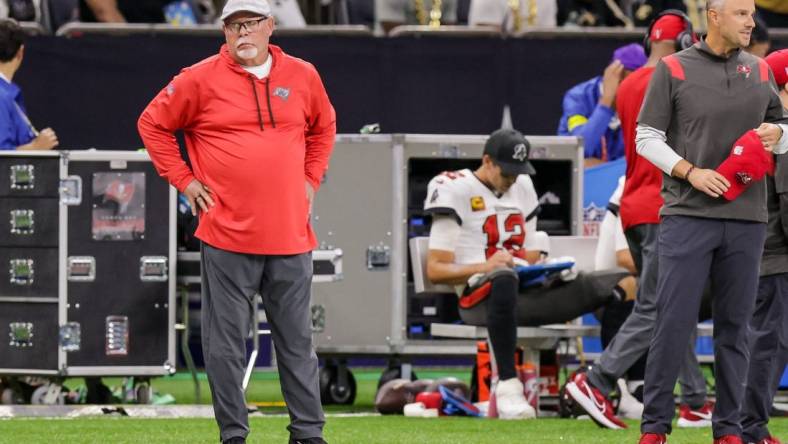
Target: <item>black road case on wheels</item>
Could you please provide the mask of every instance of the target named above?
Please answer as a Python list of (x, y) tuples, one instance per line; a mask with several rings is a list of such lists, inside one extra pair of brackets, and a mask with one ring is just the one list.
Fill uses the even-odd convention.
[(52, 152), (0, 152), (0, 374), (15, 375), (101, 376), (158, 376), (175, 372), (175, 215), (176, 193), (156, 172), (145, 152), (87, 150)]

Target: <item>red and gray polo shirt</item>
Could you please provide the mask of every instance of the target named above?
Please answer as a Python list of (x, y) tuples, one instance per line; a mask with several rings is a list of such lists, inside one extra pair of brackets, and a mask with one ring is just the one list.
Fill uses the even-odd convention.
[[(757, 127), (763, 122), (787, 123), (788, 117), (781, 104), (772, 73), (765, 61), (739, 49), (727, 57), (716, 55), (703, 40), (684, 51), (665, 57), (658, 64), (652, 77), (637, 123), (665, 132), (667, 138), (666, 143), (680, 156), (699, 168), (716, 169), (728, 155), (733, 144), (744, 132)], [(662, 194), (665, 201), (660, 214), (755, 221), (765, 223), (767, 219), (765, 180), (753, 184), (735, 200), (715, 199), (694, 188), (686, 181), (665, 174), (663, 179)]]

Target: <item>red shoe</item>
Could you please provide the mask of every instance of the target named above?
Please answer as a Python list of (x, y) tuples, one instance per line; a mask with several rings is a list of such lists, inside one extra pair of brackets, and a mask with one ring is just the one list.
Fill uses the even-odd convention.
[(715, 444), (744, 444), (740, 437), (735, 435), (725, 435), (719, 438), (715, 438), (713, 442)]
[(677, 423), (678, 427), (685, 428), (691, 428), (710, 427), (712, 423), (712, 417), (714, 405), (713, 403), (709, 401), (704, 404), (700, 409), (692, 410), (687, 404), (681, 404), (679, 412), (679, 418)]
[(778, 438), (771, 436), (766, 436), (768, 437), (764, 438), (756, 443), (753, 444), (782, 444), (780, 440)]
[(615, 416), (613, 405), (607, 397), (602, 392), (590, 385), (587, 381), (587, 375), (583, 372), (575, 372), (565, 386), (565, 391), (575, 402), (580, 407), (589, 414), (592, 419), (601, 427), (613, 429), (626, 429), (627, 425)]
[(667, 444), (667, 438), (665, 434), (643, 433), (639, 441), (639, 444)]

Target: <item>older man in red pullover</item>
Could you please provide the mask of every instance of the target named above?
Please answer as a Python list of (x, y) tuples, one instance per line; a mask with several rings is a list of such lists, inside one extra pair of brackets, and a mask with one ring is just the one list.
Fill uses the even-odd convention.
[[(309, 220), (313, 197), (325, 172), (336, 134), (335, 113), (316, 69), (309, 63), (288, 55), (268, 42), (275, 25), (267, 0), (229, 0), (222, 13), (226, 41), (219, 53), (183, 70), (153, 100), (139, 118), (138, 129), (160, 175), (186, 195), (200, 219), (196, 235), (202, 242), (202, 339), (205, 364), (213, 396), (213, 404), (223, 443), (244, 443), (249, 431), (242, 381), (244, 374), (246, 336), (250, 330), (254, 294), (261, 293), (277, 353), (282, 390), (291, 418), (290, 443), (321, 443), (324, 418), (320, 402), (317, 359), (312, 345), (310, 313), (311, 253), (317, 242)], [(190, 166), (182, 158), (173, 132), (183, 129)]]

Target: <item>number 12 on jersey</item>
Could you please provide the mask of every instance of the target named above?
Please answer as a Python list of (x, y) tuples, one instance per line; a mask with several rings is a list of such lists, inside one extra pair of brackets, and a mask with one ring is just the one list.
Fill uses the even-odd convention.
[(508, 250), (512, 256), (526, 260), (524, 245), (526, 233), (525, 232), (525, 222), (522, 213), (517, 212), (515, 213), (493, 214), (487, 217), (482, 227), (482, 229), (487, 238), (486, 256), (488, 259), (499, 250), (504, 249)]

